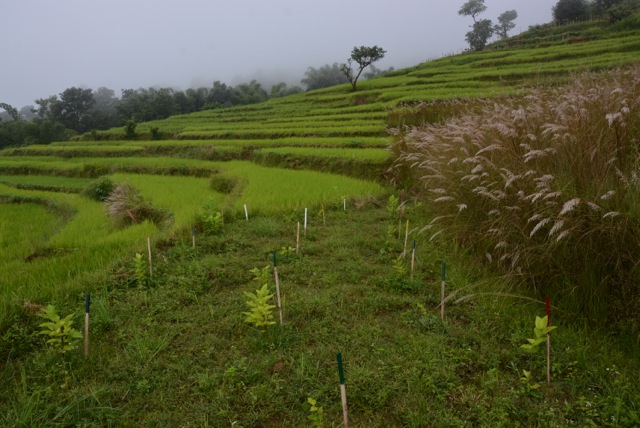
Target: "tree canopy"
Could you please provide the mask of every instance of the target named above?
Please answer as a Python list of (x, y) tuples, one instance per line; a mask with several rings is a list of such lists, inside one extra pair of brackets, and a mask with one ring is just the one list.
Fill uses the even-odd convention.
[[(357, 82), (364, 69), (368, 66), (384, 57), (386, 51), (380, 47), (376, 46), (369, 47), (361, 46), (359, 47), (354, 47), (349, 58), (346, 63), (341, 64), (340, 68), (352, 86), (352, 90), (355, 91)], [(358, 66), (355, 72), (352, 67), (352, 62), (356, 62)]]

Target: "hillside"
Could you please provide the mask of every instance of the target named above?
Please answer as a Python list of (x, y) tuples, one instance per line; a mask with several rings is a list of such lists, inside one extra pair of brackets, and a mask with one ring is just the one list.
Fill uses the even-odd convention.
[[(637, 319), (604, 317), (595, 322), (554, 294), (548, 310), (552, 312), (551, 359), (548, 366), (543, 349), (528, 353), (520, 347), (536, 337), (534, 320), (545, 315), (545, 302), (538, 294), (478, 260), (485, 257), (464, 239), (434, 239), (424, 232), (437, 216), (421, 185), (408, 179), (395, 188), (390, 180), (404, 178), (389, 169), (406, 134), (405, 125), (443, 125), (470, 112), (477, 114), (494, 102), (512, 106), (539, 88), (561, 88), (585, 71), (599, 72), (640, 64), (640, 21), (636, 16), (612, 26), (599, 22), (537, 27), (481, 52), (447, 56), (359, 84), (356, 93), (343, 85), (242, 107), (212, 110), (88, 134), (69, 141), (7, 149), (0, 153), (0, 362), (0, 424), (16, 426), (343, 426), (336, 353), (343, 355), (351, 426), (374, 427), (403, 426), (640, 426), (639, 348)], [(74, 315), (74, 324), (52, 333), (37, 314), (51, 304), (60, 316)], [(64, 332), (81, 331), (87, 293), (90, 297), (91, 333), (87, 359), (83, 354), (81, 333), (76, 341)], [(108, 215), (104, 200), (127, 187), (135, 191), (119, 201), (121, 226)], [(264, 283), (269, 290), (256, 325), (246, 321)], [(282, 294), (282, 326), (277, 306), (276, 283)]]

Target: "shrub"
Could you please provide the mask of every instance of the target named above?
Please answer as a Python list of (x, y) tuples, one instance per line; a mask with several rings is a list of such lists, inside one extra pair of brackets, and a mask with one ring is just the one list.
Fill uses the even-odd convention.
[(114, 189), (114, 183), (107, 177), (101, 177), (96, 180), (92, 182), (83, 190), (82, 194), (92, 199), (100, 201), (105, 201)]
[(416, 188), (428, 199), (437, 217), (425, 229), (433, 231), (434, 236), (445, 230), (495, 264), (540, 290), (552, 283), (577, 287), (583, 309), (601, 309), (602, 298), (612, 290), (628, 290), (635, 274), (637, 255), (640, 250), (640, 193), (638, 137), (640, 125), (640, 66), (625, 70), (578, 76), (571, 85), (560, 88), (534, 91), (525, 97), (499, 103), (487, 101), (479, 113), (469, 113), (440, 125), (413, 129), (399, 138), (395, 166), (400, 170), (410, 170), (417, 183)]

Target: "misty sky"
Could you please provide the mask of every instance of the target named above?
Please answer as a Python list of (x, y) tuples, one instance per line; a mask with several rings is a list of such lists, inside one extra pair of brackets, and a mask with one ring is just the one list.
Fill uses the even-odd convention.
[[(19, 108), (39, 98), (55, 95), (72, 86), (95, 88), (103, 86), (113, 89), (119, 97), (121, 89), (157, 86), (172, 87), (183, 90), (189, 87), (210, 86), (215, 79), (233, 85), (255, 79), (268, 85), (281, 81), (299, 85), (306, 69), (336, 62), (345, 62), (354, 46), (380, 46), (387, 51), (386, 57), (375, 65), (383, 69), (393, 66), (397, 69), (449, 54), (459, 53), (467, 47), (464, 37), (472, 20), (457, 13), (464, 0), (173, 0), (2, 0), (0, 10), (2, 66), (0, 70), (0, 100)], [(513, 34), (527, 30), (530, 25), (551, 22), (551, 8), (558, 0), (484, 0), (488, 10), (479, 17), (495, 21), (503, 11), (515, 9), (519, 14)]]

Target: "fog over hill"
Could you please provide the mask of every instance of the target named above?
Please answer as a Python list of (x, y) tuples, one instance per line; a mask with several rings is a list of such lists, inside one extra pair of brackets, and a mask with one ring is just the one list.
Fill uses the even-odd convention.
[[(337, 1), (273, 0), (268, 2), (256, 0), (237, 0), (226, 2), (207, 0), (161, 0), (111, 1), (61, 0), (53, 2), (21, 0), (3, 3), (0, 26), (9, 37), (1, 47), (5, 66), (0, 69), (0, 100), (18, 108), (73, 86), (112, 88), (119, 95), (121, 89), (160, 86), (180, 88), (210, 86), (214, 79), (233, 84), (256, 79), (266, 86), (279, 81), (299, 85), (307, 68), (345, 61), (353, 47), (379, 45), (388, 51), (386, 57), (376, 65), (381, 69), (406, 67), (429, 59), (460, 52), (466, 48), (465, 35), (473, 21), (457, 14), (464, 1), (426, 0), (369, 0)], [(495, 21), (506, 10), (516, 10), (518, 15), (512, 35), (527, 30), (529, 26), (551, 21), (551, 9), (557, 0), (486, 0), (487, 11), (480, 16)]]

